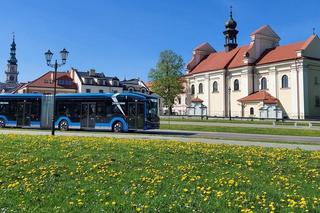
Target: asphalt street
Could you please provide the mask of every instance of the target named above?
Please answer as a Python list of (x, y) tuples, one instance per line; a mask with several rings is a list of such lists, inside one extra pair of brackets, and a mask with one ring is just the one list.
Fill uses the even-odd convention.
[[(71, 131), (65, 132), (57, 131), (55, 135), (64, 136), (69, 136), (110, 137), (115, 138), (138, 139), (151, 140), (149, 139), (160, 140), (173, 140), (183, 142), (198, 142), (214, 144), (224, 144), (248, 146), (255, 146), (270, 147), (281, 148), (296, 149), (296, 148), (315, 151), (320, 151), (320, 137), (309, 137), (287, 136), (264, 135), (252, 134), (228, 133), (203, 132), (189, 131), (165, 130), (150, 130), (148, 131), (143, 131), (132, 133), (121, 133), (103, 132), (81, 131)], [(50, 131), (43, 130), (13, 129), (1, 129), (0, 134), (10, 134), (33, 135), (50, 135)]]
[(304, 125), (303, 127), (301, 124), (297, 126), (291, 125), (280, 125), (278, 124), (274, 126), (271, 124), (262, 124), (238, 123), (232, 123), (214, 122), (210, 122), (202, 121), (204, 122), (194, 121), (161, 121), (161, 124), (165, 124), (167, 125), (171, 124), (174, 125), (186, 125), (205, 126), (217, 126), (236, 127), (245, 127), (258, 128), (256, 127), (263, 128), (277, 128), (296, 129), (313, 129), (320, 130), (320, 126), (311, 126), (311, 127)]

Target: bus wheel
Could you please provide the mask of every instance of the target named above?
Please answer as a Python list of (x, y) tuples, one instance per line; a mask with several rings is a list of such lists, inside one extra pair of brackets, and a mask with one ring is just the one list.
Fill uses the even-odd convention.
[(5, 126), (5, 120), (4, 119), (0, 119), (0, 128), (4, 128)]
[(114, 132), (118, 133), (123, 131), (123, 124), (119, 121), (115, 122), (113, 125), (113, 129), (112, 127), (113, 132)]
[(59, 125), (59, 129), (63, 131), (67, 131), (69, 128), (69, 126), (68, 121), (64, 120), (60, 121)]

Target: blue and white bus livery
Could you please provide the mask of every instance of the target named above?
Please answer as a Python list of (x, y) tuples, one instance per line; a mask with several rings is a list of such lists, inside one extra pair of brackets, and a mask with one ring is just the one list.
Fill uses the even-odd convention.
[[(56, 113), (55, 128), (62, 130), (76, 129), (93, 130), (91, 129), (110, 130), (117, 132), (124, 132), (132, 130), (143, 130), (159, 128), (158, 104), (157, 97), (149, 95), (134, 93), (104, 93), (98, 94), (58, 94), (56, 97)], [(45, 128), (50, 128), (50, 122), (52, 114), (52, 95), (28, 94), (9, 94), (7, 95), (0, 95), (0, 126), (38, 127)], [(22, 99), (25, 104), (21, 106), (21, 110), (19, 111), (17, 106), (10, 108), (13, 112), (21, 112), (20, 117), (1, 109), (8, 109), (6, 105), (11, 106), (11, 102), (13, 103), (17, 102), (20, 104)], [(34, 106), (33, 110), (29, 111), (29, 106)], [(21, 121), (18, 124), (18, 117)], [(8, 119), (8, 114), (11, 119)]]

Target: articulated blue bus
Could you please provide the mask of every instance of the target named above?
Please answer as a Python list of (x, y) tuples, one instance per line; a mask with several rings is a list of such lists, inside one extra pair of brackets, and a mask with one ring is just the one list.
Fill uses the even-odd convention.
[[(95, 130), (93, 129), (106, 130), (110, 130), (116, 132), (125, 132), (133, 130), (140, 130), (155, 129), (159, 128), (160, 119), (158, 113), (158, 98), (155, 96), (137, 93), (101, 93), (97, 94), (88, 93), (84, 94), (56, 94), (55, 128), (62, 130), (76, 129)], [(51, 122), (53, 111), (53, 95), (31, 94), (0, 94), (0, 127), (22, 127), (45, 128), (51, 128)]]

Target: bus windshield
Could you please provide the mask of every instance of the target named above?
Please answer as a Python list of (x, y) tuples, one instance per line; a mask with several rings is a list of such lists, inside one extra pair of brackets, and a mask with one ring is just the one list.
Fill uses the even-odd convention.
[(147, 119), (151, 121), (155, 121), (158, 120), (158, 103), (156, 99), (150, 99), (148, 100), (147, 109)]

